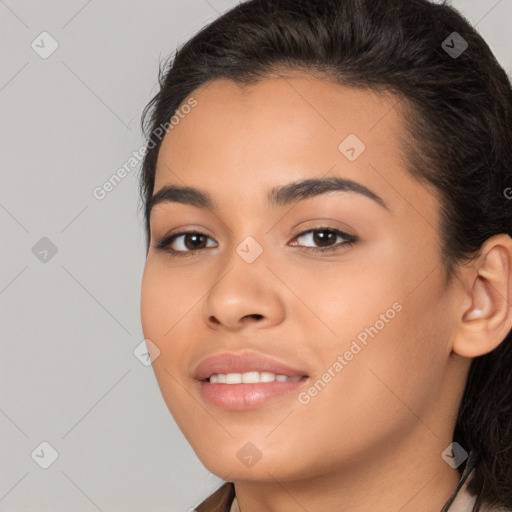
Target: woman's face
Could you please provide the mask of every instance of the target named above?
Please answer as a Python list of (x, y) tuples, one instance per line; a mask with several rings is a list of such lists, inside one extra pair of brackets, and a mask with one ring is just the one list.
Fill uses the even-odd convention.
[[(446, 285), (441, 260), (439, 228), (439, 204), (431, 190), (411, 177), (406, 169), (398, 138), (406, 135), (402, 119), (395, 107), (396, 98), (344, 87), (295, 72), (245, 87), (223, 80), (212, 81), (193, 92), (194, 104), (166, 134), (158, 158), (154, 194), (169, 186), (196, 188), (212, 201), (207, 207), (192, 193), (169, 194), (151, 208), (151, 242), (142, 283), (141, 311), (144, 336), (158, 348), (153, 366), (163, 397), (178, 425), (206, 468), (228, 480), (290, 480), (361, 467), (380, 456), (401, 452), (401, 457), (438, 457), (451, 440), (452, 423), (463, 384), (461, 365), (455, 367), (451, 344), (454, 327), (454, 284)], [(244, 374), (244, 382), (258, 376), (250, 370), (302, 377), (294, 382), (236, 383), (239, 375), (224, 377), (227, 373)], [(197, 369), (206, 357), (227, 354), (223, 365), (206, 368), (200, 376)], [(267, 361), (239, 360), (237, 355), (263, 355), (285, 366), (278, 369)], [(305, 180), (328, 180), (340, 189), (320, 185), (291, 187)], [(175, 237), (165, 248), (156, 248), (163, 238), (185, 232), (202, 233)], [(217, 383), (204, 380), (212, 374), (221, 374)]]

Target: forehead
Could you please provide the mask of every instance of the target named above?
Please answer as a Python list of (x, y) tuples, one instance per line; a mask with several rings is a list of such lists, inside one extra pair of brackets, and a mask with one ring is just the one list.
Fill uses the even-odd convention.
[(159, 153), (154, 191), (169, 183), (192, 186), (214, 191), (221, 201), (231, 201), (235, 195), (239, 200), (254, 201), (255, 191), (309, 177), (339, 176), (356, 181), (372, 189), (383, 190), (384, 195), (414, 198), (424, 188), (407, 172), (400, 140), (407, 135), (401, 111), (403, 104), (396, 96), (367, 89), (344, 86), (300, 72), (289, 72), (284, 75), (268, 77), (248, 86), (223, 79), (209, 81), (189, 95), (197, 102), (165, 136)]
[(293, 154), (303, 159), (315, 149), (329, 158), (340, 158), (339, 145), (350, 135), (354, 135), (364, 143), (366, 155), (378, 150), (382, 157), (401, 158), (401, 153), (398, 149), (398, 136), (403, 134), (402, 118), (397, 110), (397, 97), (367, 90), (343, 86), (296, 71), (280, 76), (271, 76), (263, 79), (254, 84), (246, 85), (223, 79), (209, 81), (189, 95), (197, 101), (197, 105), (186, 114), (179, 116), (179, 124), (173, 125), (164, 139), (160, 152), (169, 165), (181, 165), (184, 157), (192, 168), (193, 161), (206, 153), (214, 160), (222, 159), (226, 168), (231, 161), (243, 160), (246, 172), (249, 160), (263, 164), (269, 155), (274, 162), (278, 154), (284, 161)]

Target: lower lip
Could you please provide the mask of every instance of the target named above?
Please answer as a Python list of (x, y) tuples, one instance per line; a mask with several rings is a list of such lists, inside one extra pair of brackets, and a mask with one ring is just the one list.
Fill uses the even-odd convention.
[(303, 377), (301, 380), (288, 382), (276, 381), (264, 383), (238, 384), (227, 384), (211, 383), (208, 381), (200, 381), (202, 396), (208, 401), (214, 405), (224, 409), (240, 411), (257, 408), (269, 402), (292, 392), (304, 384), (308, 377)]

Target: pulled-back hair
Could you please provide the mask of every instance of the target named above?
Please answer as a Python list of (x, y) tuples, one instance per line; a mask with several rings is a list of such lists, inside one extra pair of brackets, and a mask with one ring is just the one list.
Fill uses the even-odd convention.
[[(441, 204), (441, 248), (447, 279), (451, 278), (454, 267), (478, 256), (481, 245), (491, 236), (501, 233), (512, 235), (512, 86), (506, 74), (483, 39), (462, 15), (446, 4), (433, 4), (426, 0), (251, 0), (239, 4), (204, 28), (175, 52), (159, 71), (160, 90), (145, 109), (142, 122), (147, 135), (147, 150), (142, 167), (140, 188), (145, 218), (147, 250), (150, 242), (150, 227), (147, 206), (153, 193), (157, 158), (161, 142), (154, 132), (174, 115), (187, 97), (198, 87), (211, 80), (222, 78), (245, 84), (253, 84), (272, 74), (300, 70), (341, 85), (390, 93), (396, 96), (406, 125), (406, 134), (401, 143), (408, 170), (415, 178), (432, 187)], [(453, 439), (468, 451), (478, 451), (481, 459), (475, 470), (474, 490), (480, 490), (477, 505), (499, 505), (512, 508), (512, 336), (511, 331), (495, 350), (472, 361), (461, 405), (459, 409)], [(200, 512), (228, 510), (234, 494), (233, 483), (227, 483), (196, 509)], [(448, 51), (462, 37), (468, 47), (458, 56)]]

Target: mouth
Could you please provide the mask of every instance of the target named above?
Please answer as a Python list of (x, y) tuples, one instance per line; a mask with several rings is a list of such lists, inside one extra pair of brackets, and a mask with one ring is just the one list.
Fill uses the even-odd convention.
[(245, 352), (243, 353), (226, 353), (214, 355), (203, 360), (194, 371), (194, 378), (198, 381), (201, 397), (209, 403), (221, 408), (236, 411), (240, 411), (258, 408), (279, 398), (289, 395), (308, 380), (309, 376), (305, 371), (262, 354)]
[(261, 372), (257, 371), (248, 371), (250, 372), (238, 373), (223, 373), (213, 374), (208, 378), (204, 380), (211, 383), (226, 384), (230, 385), (237, 384), (247, 384), (276, 382), (295, 382), (307, 377), (307, 375), (302, 375), (289, 376), (282, 374), (277, 374), (265, 371)]
[(202, 360), (192, 373), (196, 380), (214, 383), (230, 384), (270, 382), (277, 381), (294, 381), (308, 376), (306, 371), (295, 366), (259, 353), (246, 351), (244, 352), (220, 353), (212, 355)]

